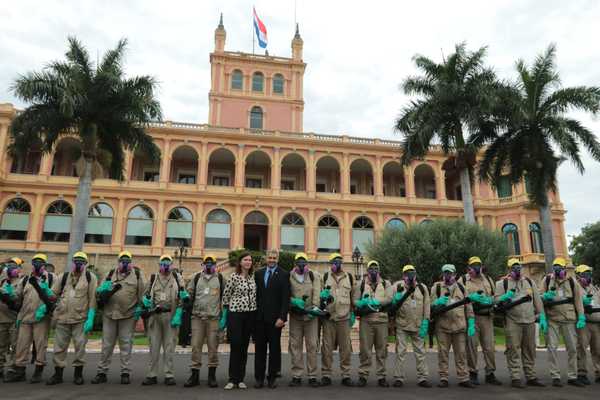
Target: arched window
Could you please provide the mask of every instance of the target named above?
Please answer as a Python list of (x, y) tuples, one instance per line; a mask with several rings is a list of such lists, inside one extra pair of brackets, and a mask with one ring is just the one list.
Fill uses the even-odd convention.
[(70, 237), (70, 227), (73, 213), (71, 205), (63, 200), (59, 200), (51, 204), (48, 209), (44, 221), (42, 237), (42, 241), (64, 242), (68, 242)]
[(191, 246), (193, 218), (191, 213), (187, 208), (181, 207), (176, 207), (171, 210), (168, 215), (167, 226), (167, 232), (165, 240), (165, 246), (179, 246), (183, 244), (187, 247)]
[(373, 222), (368, 218), (364, 216), (360, 216), (354, 220), (352, 228), (352, 238), (353, 242), (352, 249), (358, 248), (362, 253), (366, 253), (368, 244), (374, 242), (374, 229)]
[(302, 251), (306, 248), (304, 244), (305, 234), (304, 221), (301, 216), (295, 213), (290, 213), (285, 215), (281, 223), (281, 230), (280, 235), (281, 249), (287, 251)]
[(144, 205), (137, 205), (131, 209), (128, 215), (125, 244), (130, 245), (144, 245), (149, 246), (152, 244), (153, 228), (153, 213), (151, 209)]
[(26, 240), (29, 226), (29, 220), (31, 209), (30, 204), (25, 200), (20, 198), (16, 198), (8, 202), (2, 214), (0, 226), (0, 239), (7, 240)]
[(210, 212), (207, 216), (207, 221), (205, 227), (205, 241), (204, 248), (225, 249), (230, 249), (230, 242), (231, 232), (230, 234), (231, 219), (230, 215), (225, 210), (217, 209)]
[(531, 240), (532, 253), (544, 253), (541, 228), (539, 224), (535, 222), (529, 224), (530, 242)]
[(284, 92), (284, 79), (283, 75), (279, 74), (275, 74), (273, 78), (273, 93), (276, 94), (283, 94)]
[(261, 108), (262, 107), (255, 106), (251, 108), (250, 117), (250, 129), (263, 129), (263, 112)]
[(335, 217), (328, 215), (321, 217), (318, 223), (317, 252), (340, 252), (340, 233), (339, 224)]
[(252, 91), (257, 92), (263, 92), (264, 82), (264, 75), (260, 72), (256, 72), (253, 74), (252, 81)]
[(398, 218), (392, 218), (387, 222), (386, 226), (388, 229), (392, 229), (405, 230), (407, 226), (405, 222), (402, 219)]
[(243, 88), (243, 75), (241, 71), (236, 69), (232, 72), (231, 77), (231, 89), (240, 90), (244, 89)]
[(432, 223), (433, 221), (430, 219), (423, 219), (420, 223), (420, 225), (427, 225)]
[(86, 232), (84, 241), (87, 243), (104, 244), (110, 244), (112, 238), (113, 210), (107, 203), (96, 203), (89, 208), (88, 219), (86, 225)]
[(506, 223), (502, 228), (502, 232), (507, 241), (509, 253), (511, 255), (520, 255), (520, 243), (519, 238), (518, 229), (516, 225), (511, 223)]

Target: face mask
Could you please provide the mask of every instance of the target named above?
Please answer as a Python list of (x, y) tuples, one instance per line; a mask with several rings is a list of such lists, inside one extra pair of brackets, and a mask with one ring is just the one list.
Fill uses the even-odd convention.
[(171, 267), (171, 263), (169, 262), (161, 262), (159, 265), (159, 269), (161, 274), (168, 274), (169, 272)]
[(341, 261), (339, 260), (333, 260), (331, 263), (331, 271), (334, 273), (341, 271), (342, 265)]
[(408, 286), (412, 286), (414, 284), (416, 277), (416, 273), (412, 272), (407, 272), (409, 273), (405, 273), (403, 278), (405, 282)]
[(379, 273), (376, 269), (368, 269), (368, 274), (369, 278), (372, 282), (377, 281)]
[(468, 272), (471, 277), (475, 277), (481, 274), (481, 265), (473, 265), (469, 267)]
[(448, 286), (449, 286), (455, 283), (455, 278), (453, 274), (448, 273), (444, 273), (443, 277), (444, 283)]
[(307, 269), (307, 265), (305, 261), (300, 261), (300, 260), (296, 262), (295, 270), (297, 274), (302, 275), (304, 275), (305, 274)]
[(129, 272), (130, 268), (130, 265), (131, 261), (129, 260), (120, 260), (119, 263), (119, 269), (121, 273), (125, 273)]
[(80, 272), (82, 272), (86, 265), (86, 263), (85, 261), (77, 260), (73, 262), (73, 270), (79, 273)]
[(205, 273), (210, 275), (210, 274), (214, 273), (215, 264), (212, 262), (206, 262), (204, 265), (204, 269)]
[(511, 270), (510, 274), (513, 279), (515, 280), (519, 280), (521, 275), (521, 267), (519, 266), (517, 267), (512, 267)]
[(9, 266), (7, 269), (7, 274), (10, 279), (13, 279), (18, 277), (20, 273), (20, 268), (16, 267), (17, 266)]
[(35, 274), (38, 275), (42, 274), (44, 270), (45, 263), (43, 261), (34, 260), (32, 263), (34, 271)]
[(591, 284), (592, 280), (592, 275), (588, 272), (584, 273), (579, 275), (579, 280), (581, 284), (585, 287), (589, 286)]
[(563, 268), (559, 266), (554, 266), (553, 269), (555, 277), (559, 279), (564, 279), (566, 276), (566, 269)]

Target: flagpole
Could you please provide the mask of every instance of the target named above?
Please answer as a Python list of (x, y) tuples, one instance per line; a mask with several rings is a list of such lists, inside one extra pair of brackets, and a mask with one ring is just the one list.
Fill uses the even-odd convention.
[(252, 24), (251, 23), (252, 33), (252, 53), (254, 56), (255, 52), (255, 40), (254, 19), (254, 5), (253, 7)]

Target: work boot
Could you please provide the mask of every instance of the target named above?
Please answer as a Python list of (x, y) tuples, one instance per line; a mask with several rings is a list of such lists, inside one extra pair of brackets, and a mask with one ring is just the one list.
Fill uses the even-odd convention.
[(449, 384), (447, 380), (440, 380), (440, 381), (437, 386), (440, 388), (448, 388), (449, 386)]
[(342, 379), (341, 384), (344, 386), (350, 387), (354, 387), (354, 384), (351, 379), (352, 378), (346, 377)]
[(321, 386), (330, 386), (332, 383), (331, 378), (327, 376), (323, 376), (321, 382)]
[(74, 379), (73, 381), (75, 385), (82, 385), (84, 384), (83, 373), (82, 375), (83, 367), (84, 366), (77, 366), (75, 367), (74, 368)]
[(545, 387), (546, 385), (542, 383), (536, 378), (528, 380), (527, 380), (526, 384), (527, 386), (538, 387)]
[[(367, 379), (365, 377), (361, 376), (359, 378), (356, 386), (361, 387), (365, 387), (367, 384)], [(342, 384), (344, 384), (343, 382), (342, 380)]]
[(468, 380), (469, 381), (465, 381), (461, 382), (458, 384), (460, 387), (474, 389), (476, 387), (472, 382)]
[(378, 386), (381, 387), (385, 387), (385, 388), (389, 387), (389, 383), (387, 382), (386, 378), (382, 378), (378, 379)]
[(517, 388), (521, 389), (525, 388), (525, 386), (521, 381), (520, 379), (515, 379), (511, 381), (511, 385), (513, 388)]
[(167, 386), (174, 386), (176, 385), (176, 381), (174, 377), (166, 377), (164, 380), (164, 384)]
[(582, 383), (585, 385), (591, 385), (591, 383), (587, 376), (588, 375), (579, 375), (577, 379)]
[(142, 381), (142, 385), (144, 386), (148, 386), (155, 385), (158, 383), (157, 378), (158, 377), (147, 377)]
[(598, 377), (596, 377), (595, 382), (596, 383), (600, 384), (600, 376)]
[(3, 369), (0, 369), (0, 381), (4, 381), (4, 373)]
[(64, 368), (59, 367), (55, 367), (55, 372), (46, 383), (48, 386), (55, 385), (63, 383), (63, 376)]
[(310, 387), (316, 388), (320, 386), (319, 383), (316, 378), (309, 378), (308, 383)]
[(427, 380), (423, 380), (418, 382), (418, 386), (425, 388), (430, 388), (432, 387), (431, 382), (430, 384)]
[(302, 383), (301, 378), (295, 377), (293, 377), (288, 386), (291, 387), (296, 387), (301, 386)]
[(121, 384), (126, 385), (130, 384), (130, 375), (127, 373), (121, 373)]
[(44, 366), (40, 365), (36, 365), (35, 368), (34, 373), (31, 378), (30, 383), (32, 384), (36, 384), (41, 382), (44, 368)]
[(214, 388), (218, 387), (218, 384), (216, 378), (216, 367), (209, 367), (208, 370), (208, 386), (212, 388)]
[(194, 387), (199, 385), (199, 370), (197, 369), (191, 369), (191, 374), (188, 380), (184, 383), (184, 387), (188, 388), (190, 387)]
[(585, 386), (584, 383), (583, 383), (577, 379), (569, 379), (567, 383), (572, 386), (579, 387), (583, 387)]
[(97, 384), (106, 383), (107, 381), (107, 377), (105, 373), (97, 373), (97, 375), (92, 379), (91, 383), (93, 384)]
[(479, 385), (478, 373), (476, 372), (470, 372), (469, 375), (469, 379), (471, 383), (471, 384), (475, 385)]
[(12, 373), (10, 370), (5, 379), (5, 382), (8, 383), (21, 382), (26, 380), (26, 368), (24, 367), (15, 367), (15, 369)]
[(496, 385), (499, 386), (503, 384), (495, 377), (494, 373), (489, 373), (491, 374), (486, 375), (485, 380), (486, 384)]
[(399, 380), (395, 380), (394, 384), (393, 382), (393, 387), (400, 388), (404, 386), (403, 383), (403, 381)]
[(560, 379), (558, 378), (554, 378), (552, 381), (552, 386), (555, 387), (563, 387), (563, 384), (562, 384)]

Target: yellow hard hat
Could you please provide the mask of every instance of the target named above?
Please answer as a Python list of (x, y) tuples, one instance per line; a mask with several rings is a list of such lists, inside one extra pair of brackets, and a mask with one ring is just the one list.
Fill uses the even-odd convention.
[(482, 264), (482, 263), (481, 259), (477, 256), (471, 256), (468, 261), (468, 265), (476, 264), (477, 263)]
[(160, 256), (159, 261), (159, 262), (164, 260), (168, 260), (172, 262), (173, 260), (171, 256), (167, 254), (164, 254)]
[(374, 260), (372, 260), (367, 263), (367, 268), (375, 268), (379, 269), (379, 265), (378, 261)]
[(209, 260), (211, 260), (216, 263), (217, 260), (215, 256), (211, 254), (208, 254), (204, 256), (203, 261), (206, 262)]
[(580, 274), (586, 272), (592, 272), (592, 268), (587, 265), (583, 264), (580, 265), (575, 268), (575, 272), (576, 274)]
[(9, 260), (19, 266), (21, 266), (23, 264), (23, 260), (21, 258), (17, 257), (13, 257)]
[(410, 271), (416, 271), (416, 268), (412, 265), (408, 264), (403, 267), (402, 272), (403, 273)]
[(329, 260), (329, 262), (333, 261), (334, 259), (339, 258), (343, 259), (342, 255), (339, 253), (331, 253), (328, 260)]
[(299, 252), (295, 254), (294, 261), (301, 259), (303, 259), (307, 261), (308, 259), (307, 255), (303, 252)]
[(127, 251), (121, 251), (118, 255), (118, 259), (125, 258), (127, 258), (132, 259), (132, 255), (131, 252)]
[(554, 258), (553, 265), (558, 265), (564, 268), (567, 266), (567, 262), (565, 258), (561, 257)]
[(511, 258), (507, 261), (507, 265), (509, 269), (510, 268), (515, 265), (520, 264), (522, 263), (516, 258)]
[(74, 253), (72, 257), (73, 259), (78, 258), (84, 259), (87, 263), (88, 261), (88, 257), (86, 253), (81, 251), (77, 251), (79, 252)]
[(32, 260), (38, 259), (43, 260), (46, 264), (48, 260), (48, 259), (47, 255), (42, 253), (37, 253), (39, 254), (35, 254), (32, 258)]

